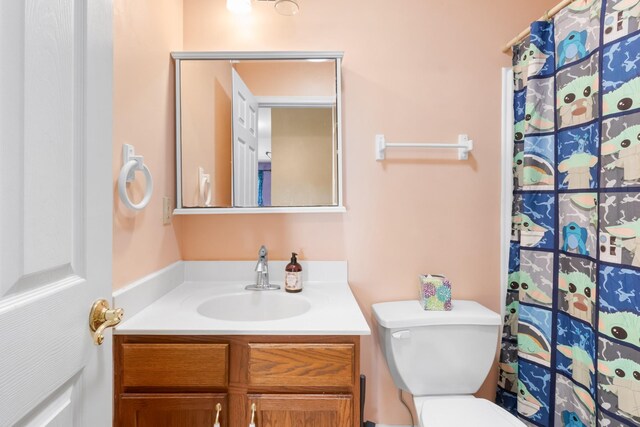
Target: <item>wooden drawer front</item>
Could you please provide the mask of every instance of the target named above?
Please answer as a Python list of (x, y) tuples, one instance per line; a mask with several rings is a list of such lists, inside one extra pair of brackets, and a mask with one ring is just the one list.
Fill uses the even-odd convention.
[(119, 427), (209, 427), (213, 426), (217, 412), (216, 405), (221, 404), (219, 420), (221, 427), (229, 427), (227, 397), (223, 394), (123, 394), (121, 397), (118, 418), (118, 422), (114, 424)]
[(148, 344), (123, 344), (122, 348), (123, 362), (123, 385), (125, 389), (139, 387), (193, 389), (214, 388), (223, 388), (227, 386), (228, 380), (227, 370), (228, 360), (228, 344)]
[(265, 344), (255, 343), (249, 345), (249, 357), (248, 380), (250, 386), (314, 387), (320, 386), (349, 389), (354, 385), (354, 356), (355, 350), (353, 344)]

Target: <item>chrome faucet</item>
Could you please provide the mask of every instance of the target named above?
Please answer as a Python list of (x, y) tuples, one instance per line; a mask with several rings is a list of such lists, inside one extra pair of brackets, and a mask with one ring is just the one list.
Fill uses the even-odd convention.
[(257, 273), (257, 277), (256, 286), (261, 287), (268, 286), (269, 284), (268, 259), (267, 255), (268, 255), (267, 249), (263, 244), (259, 251), (259, 256), (257, 264), (255, 270)]
[(275, 290), (280, 289), (280, 286), (271, 284), (269, 283), (268, 260), (268, 252), (266, 247), (262, 245), (259, 251), (259, 256), (258, 261), (255, 268), (256, 274), (257, 272), (256, 284), (247, 286), (245, 289), (250, 290), (256, 290), (260, 291), (265, 290)]

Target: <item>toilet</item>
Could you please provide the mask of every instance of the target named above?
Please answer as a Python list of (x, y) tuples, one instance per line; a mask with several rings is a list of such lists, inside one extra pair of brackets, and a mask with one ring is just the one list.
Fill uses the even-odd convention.
[(493, 365), (501, 326), (501, 316), (474, 301), (453, 300), (451, 311), (424, 311), (418, 300), (379, 303), (372, 306), (373, 312), (378, 324), (379, 338), (387, 363), (396, 386), (412, 394), (420, 427), (451, 427), (455, 426), (496, 427), (526, 426), (520, 420), (502, 408), (485, 399), (476, 398), (472, 395), (479, 389)]

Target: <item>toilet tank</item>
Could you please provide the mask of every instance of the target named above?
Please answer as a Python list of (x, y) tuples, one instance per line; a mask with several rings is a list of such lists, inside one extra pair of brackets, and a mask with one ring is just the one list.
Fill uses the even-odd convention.
[(491, 368), (495, 358), (501, 323), (500, 315), (473, 301), (453, 300), (451, 311), (424, 311), (418, 301), (402, 301), (381, 303), (372, 305), (373, 312), (378, 324), (379, 340), (396, 386), (416, 396), (473, 394), (479, 389)]

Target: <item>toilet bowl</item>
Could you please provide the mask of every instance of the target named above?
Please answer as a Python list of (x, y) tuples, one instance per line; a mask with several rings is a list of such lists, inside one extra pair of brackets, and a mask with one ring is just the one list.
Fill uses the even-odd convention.
[(401, 301), (373, 304), (372, 309), (377, 322), (381, 346), (396, 386), (412, 394), (421, 427), (508, 427), (525, 425), (513, 415), (486, 399), (475, 398), (473, 394), (479, 389), (494, 363), (501, 324), (501, 316), (474, 301), (453, 300), (451, 311), (424, 311), (418, 301)]

